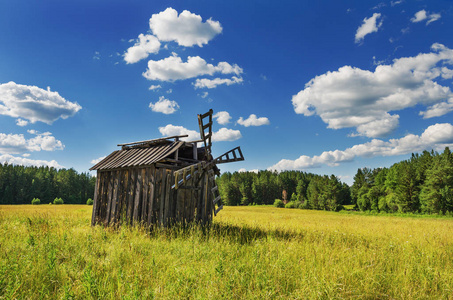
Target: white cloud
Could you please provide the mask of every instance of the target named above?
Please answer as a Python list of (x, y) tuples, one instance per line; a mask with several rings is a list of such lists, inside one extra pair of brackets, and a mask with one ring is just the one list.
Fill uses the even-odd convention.
[(142, 75), (149, 80), (172, 81), (186, 79), (196, 77), (203, 75), (212, 75), (215, 73), (229, 74), (233, 73), (237, 75), (241, 74), (244, 71), (237, 65), (231, 65), (226, 62), (220, 62), (217, 66), (207, 63), (205, 60), (198, 56), (193, 57), (189, 56), (186, 63), (181, 61), (183, 60), (174, 53), (173, 55), (164, 59), (156, 61), (150, 60), (148, 63), (148, 69)]
[(259, 170), (258, 169), (254, 169), (248, 170), (244, 168), (241, 168), (237, 171), (240, 173), (248, 172), (252, 172), (258, 174), (259, 172)]
[(202, 97), (200, 98), (204, 98), (203, 99), (207, 97), (209, 94), (208, 92), (203, 92), (200, 96)]
[(59, 169), (60, 168), (65, 168), (59, 164), (54, 160), (50, 161), (42, 160), (36, 160), (30, 159), (23, 157), (16, 157), (9, 154), (3, 154), (5, 155), (0, 155), (0, 163), (5, 163), (17, 165), (32, 166), (38, 166), (36, 167), (44, 166), (51, 167)]
[(15, 154), (31, 151), (48, 151), (63, 150), (64, 146), (62, 142), (56, 139), (52, 136), (47, 134), (39, 134), (35, 137), (30, 139), (26, 139), (23, 134), (8, 134), (0, 133), (0, 153)]
[(101, 156), (103, 157), (100, 157), (96, 159), (91, 160), (90, 162), (91, 164), (95, 165), (104, 159), (106, 156)]
[(171, 124), (169, 124), (164, 127), (159, 127), (159, 132), (164, 136), (189, 135), (188, 136), (187, 138), (183, 138), (182, 140), (186, 141), (190, 141), (199, 140), (200, 138), (200, 133), (196, 131), (187, 129), (182, 126), (175, 126)]
[(318, 167), (322, 165), (337, 166), (341, 163), (351, 161), (358, 157), (393, 156), (402, 155), (422, 151), (426, 149), (431, 149), (440, 150), (447, 146), (453, 146), (453, 125), (447, 123), (430, 125), (420, 136), (412, 134), (409, 134), (402, 138), (398, 139), (391, 139), (387, 142), (382, 140), (374, 139), (371, 141), (363, 144), (359, 144), (345, 150), (324, 151), (321, 155), (312, 157), (304, 155), (295, 160), (282, 159), (276, 164), (267, 169), (274, 170), (280, 171), (287, 170), (299, 170)]
[(442, 17), (441, 16), (440, 14), (431, 14), (429, 15), (429, 19), (426, 24), (427, 25), (428, 25), (433, 22), (438, 20)]
[(427, 110), (420, 113), (424, 118), (428, 118), (445, 114), (451, 110), (453, 105), (453, 94), (449, 87), (440, 85), (433, 80), (442, 76), (448, 76), (445, 65), (453, 63), (453, 51), (440, 44), (433, 44), (431, 53), (420, 54), (414, 57), (406, 57), (394, 60), (392, 65), (380, 65), (376, 67), (374, 72), (348, 66), (341, 67), (338, 71), (329, 72), (311, 79), (297, 95), (293, 96), (292, 101), (295, 112), (306, 116), (317, 115), (331, 128), (335, 129), (351, 127), (355, 127), (357, 132), (351, 135), (361, 135), (371, 137), (381, 137), (393, 131), (398, 125), (398, 115), (388, 113), (419, 105), (427, 106)]
[(212, 137), (212, 141), (234, 141), (239, 139), (242, 138), (241, 132), (238, 130), (229, 129), (225, 128), (221, 128), (216, 132), (214, 132)]
[(222, 79), (223, 78), (207, 79), (206, 78), (200, 79), (196, 79), (196, 81), (194, 84), (195, 88), (206, 88), (210, 89), (215, 88), (219, 85), (225, 84), (228, 86), (234, 84), (242, 83), (243, 81), (242, 77), (238, 77), (234, 76), (230, 79), (226, 78)]
[(371, 34), (369, 33), (377, 32), (378, 30), (382, 25), (382, 20), (378, 25), (377, 23), (377, 19), (381, 17), (381, 13), (374, 13), (370, 18), (366, 18), (364, 19), (362, 24), (357, 30), (355, 37), (355, 42), (358, 43), (362, 41), (366, 35)]
[(427, 12), (425, 10), (421, 10), (420, 12), (419, 10), (411, 20), (413, 23), (420, 22), (426, 19), (427, 19)]
[(18, 118), (16, 121), (16, 125), (22, 127), (26, 126), (26, 124), (27, 126), (29, 122), (25, 120)]
[(50, 87), (46, 90), (37, 87), (17, 84), (13, 82), (2, 84), (0, 84), (0, 115), (5, 115), (17, 118), (25, 119), (33, 123), (40, 121), (49, 124), (51, 124), (59, 118), (65, 119), (72, 116), (82, 108), (79, 104), (68, 101), (59, 95), (59, 93), (50, 91)]
[(402, 0), (398, 1), (391, 1), (391, 5), (392, 7), (396, 5), (400, 4), (404, 1)]
[(257, 118), (258, 117), (254, 114), (251, 114), (248, 118), (244, 120), (243, 117), (240, 117), (237, 122), (237, 123), (246, 127), (252, 126), (256, 126), (269, 125), (270, 123), (269, 119), (267, 117), (263, 117)]
[[(197, 131), (187, 129), (182, 126), (177, 126), (169, 124), (164, 127), (159, 127), (159, 130), (162, 135), (165, 136), (188, 135), (188, 137), (181, 140), (187, 141), (191, 141), (200, 140), (200, 133)], [(222, 128), (216, 132), (213, 132), (212, 141), (233, 141), (241, 138), (242, 136), (239, 130), (233, 130), (225, 128)]]
[(172, 114), (178, 110), (180, 108), (176, 101), (171, 100), (167, 99), (166, 100), (164, 96), (160, 96), (158, 102), (154, 103), (150, 103), (149, 106), (154, 112), (158, 112), (166, 114)]
[(156, 37), (152, 35), (148, 35), (140, 34), (137, 41), (132, 47), (128, 48), (124, 55), (124, 59), (128, 65), (137, 62), (148, 57), (152, 53), (158, 53), (161, 45), (159, 41)]
[(213, 118), (217, 119), (218, 124), (224, 125), (229, 123), (232, 117), (230, 115), (227, 111), (219, 111), (219, 112), (213, 115)]
[(194, 14), (189, 11), (185, 10), (178, 16), (178, 12), (172, 8), (167, 8), (166, 10), (157, 14), (153, 14), (149, 21), (150, 28), (160, 41), (176, 41), (180, 46), (190, 47), (194, 45), (201, 47), (206, 44), (218, 34), (222, 33), (222, 28), (220, 22), (209, 19), (205, 22), (203, 22), (201, 16)]
[(156, 90), (161, 88), (161, 85), (151, 85), (149, 88), (149, 90)]
[(428, 25), (433, 22), (439, 20), (441, 17), (441, 15), (437, 13), (433, 13), (429, 14), (425, 10), (421, 10), (416, 13), (415, 14), (413, 18), (411, 18), (411, 22), (416, 23), (426, 20), (427, 20), (426, 25)]

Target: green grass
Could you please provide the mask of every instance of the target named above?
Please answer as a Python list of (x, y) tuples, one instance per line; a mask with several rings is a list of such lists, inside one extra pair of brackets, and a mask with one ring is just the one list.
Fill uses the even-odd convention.
[(91, 206), (51, 205), (0, 206), (0, 299), (170, 299), (315, 299), (338, 298), (381, 299), (453, 299), (453, 219), (402, 218), (391, 216), (372, 216), (254, 206), (248, 207), (227, 207), (221, 211), (210, 228), (192, 227), (149, 231), (143, 228), (124, 227), (117, 229), (90, 226)]

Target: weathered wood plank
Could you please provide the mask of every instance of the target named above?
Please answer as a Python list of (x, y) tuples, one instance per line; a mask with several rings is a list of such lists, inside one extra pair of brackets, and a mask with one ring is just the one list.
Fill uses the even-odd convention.
[(155, 199), (155, 168), (151, 166), (150, 170), (149, 179), (150, 184), (149, 191), (148, 218), (147, 222), (149, 226), (155, 222), (155, 218), (153, 218), (153, 210)]
[(171, 209), (170, 202), (170, 192), (171, 186), (170, 188), (171, 180), (171, 175), (170, 173), (166, 173), (165, 192), (165, 198), (164, 217), (164, 227), (167, 227), (169, 223), (170, 213)]
[(162, 185), (162, 169), (158, 168), (156, 168), (155, 175), (155, 180), (156, 184), (155, 189), (155, 206), (153, 209), (153, 217), (155, 221), (155, 224), (160, 225), (160, 221), (159, 216), (160, 212), (160, 208), (162, 205), (161, 197), (162, 191), (161, 193)]
[(161, 188), (160, 203), (159, 222), (160, 225), (163, 225), (164, 219), (164, 212), (165, 200), (166, 182), (166, 169), (161, 168)]
[(100, 173), (98, 170), (97, 175), (95, 189), (93, 198), (93, 203), (92, 216), (91, 225), (93, 226), (96, 224), (98, 216), (99, 205), (100, 203), (100, 199), (98, 199), (100, 195), (99, 196), (100, 190), (99, 192), (100, 186)]
[(148, 172), (148, 168), (144, 168), (146, 169), (142, 169), (142, 173), (143, 185), (142, 189), (143, 189), (142, 203), (141, 214), (141, 221), (146, 222), (148, 209), (148, 199), (149, 185)]
[(128, 170), (126, 169), (127, 170), (122, 170), (120, 180), (120, 185), (118, 191), (118, 199), (116, 211), (116, 219), (119, 224), (122, 224), (125, 218), (124, 214), (126, 199), (128, 176)]
[(121, 175), (122, 177), (121, 171), (117, 171), (113, 173), (115, 177), (114, 181), (111, 205), (110, 218), (109, 223), (116, 223), (117, 219), (116, 218), (116, 211), (118, 200), (118, 192), (120, 184), (119, 185), (120, 181)]
[(99, 217), (98, 222), (103, 224), (106, 216), (107, 203), (107, 195), (106, 197), (108, 186), (109, 176), (109, 172), (101, 172), (101, 189), (100, 202)]
[(134, 196), (136, 179), (136, 173), (134, 169), (130, 169), (129, 172), (129, 176), (127, 194), (127, 203), (126, 220), (128, 224), (132, 224), (133, 203), (135, 198)]
[(110, 177), (107, 192), (106, 196), (107, 204), (106, 216), (104, 221), (104, 225), (107, 226), (109, 224), (110, 220), (110, 213), (112, 201), (112, 195), (114, 178), (114, 174), (110, 172)]
[(139, 208), (140, 210), (140, 202), (142, 194), (142, 178), (141, 171), (139, 170), (137, 170), (137, 176), (135, 188), (135, 196), (133, 214), (133, 224), (137, 224), (140, 220), (139, 219), (140, 213)]

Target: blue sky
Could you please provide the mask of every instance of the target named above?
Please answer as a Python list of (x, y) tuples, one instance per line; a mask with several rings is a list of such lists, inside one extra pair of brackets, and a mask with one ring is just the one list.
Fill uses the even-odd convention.
[(221, 166), (222, 171), (270, 169), (279, 171), (293, 169), (322, 174), (334, 174), (349, 184), (359, 167), (387, 167), (417, 152), (453, 145), (452, 111), (453, 107), (453, 5), (451, 1), (227, 1), (16, 1), (0, 2), (0, 161), (18, 164), (63, 167), (85, 172), (99, 159), (117, 149), (117, 144), (178, 134), (189, 134), (190, 138), (198, 138), (196, 114), (213, 109), (216, 115), (213, 151), (215, 156), (240, 145), (247, 160)]

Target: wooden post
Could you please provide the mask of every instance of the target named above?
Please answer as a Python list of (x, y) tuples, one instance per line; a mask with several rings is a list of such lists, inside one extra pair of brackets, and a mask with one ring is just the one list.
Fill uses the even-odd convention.
[(121, 171), (117, 171), (115, 172), (111, 172), (113, 173), (115, 178), (114, 180), (113, 191), (111, 199), (111, 205), (110, 218), (109, 223), (116, 223), (116, 213), (118, 198), (118, 193), (120, 178), (122, 174), (121, 175)]
[(149, 184), (148, 173), (148, 168), (144, 168), (143, 170), (142, 168), (143, 188), (142, 204), (141, 213), (141, 221), (145, 223), (147, 219), (147, 215), (148, 209), (147, 211), (148, 199)]
[(142, 178), (141, 173), (139, 169), (137, 169), (137, 175), (135, 191), (134, 209), (133, 212), (133, 224), (137, 224), (139, 221), (139, 216), (140, 216), (139, 212), (140, 206), (140, 202), (142, 194), (141, 189), (142, 191)]
[(109, 182), (106, 196), (107, 200), (107, 205), (106, 216), (104, 221), (104, 225), (107, 226), (109, 224), (110, 220), (110, 215), (112, 200), (112, 196), (114, 177), (115, 177), (113, 172), (109, 172), (110, 174), (110, 178)]
[(136, 173), (134, 169), (130, 169), (130, 176), (127, 199), (127, 211), (126, 218), (128, 223), (132, 225), (133, 210), (133, 206), (135, 197), (134, 196), (136, 181)]
[(165, 204), (166, 184), (166, 170), (167, 169), (163, 168), (161, 170), (161, 177), (160, 175), (161, 181), (161, 186), (160, 203), (159, 222), (160, 225), (162, 226), (164, 222), (164, 208)]
[(93, 226), (96, 224), (98, 216), (99, 210), (100, 199), (98, 199), (99, 197), (100, 182), (101, 180), (99, 171), (97, 171), (96, 181), (95, 190), (93, 198), (94, 198), (93, 204), (92, 215), (91, 225)]
[(149, 181), (150, 185), (149, 190), (149, 198), (148, 203), (149, 201), (148, 208), (148, 218), (147, 222), (149, 226), (155, 221), (155, 218), (153, 218), (153, 210), (155, 198), (155, 186), (156, 182), (155, 177), (155, 168), (153, 167), (150, 168)]

